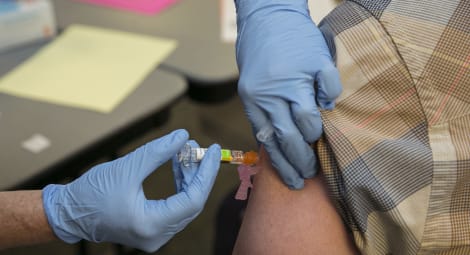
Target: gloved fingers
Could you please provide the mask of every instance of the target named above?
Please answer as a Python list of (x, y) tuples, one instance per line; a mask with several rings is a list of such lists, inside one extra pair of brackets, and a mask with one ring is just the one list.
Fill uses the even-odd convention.
[(338, 70), (336, 69), (331, 61), (325, 61), (326, 64), (324, 66), (316, 75), (316, 79), (318, 87), (317, 94), (317, 101), (322, 109), (331, 110), (335, 107), (335, 101), (340, 95), (342, 91), (342, 87), (340, 78)]
[(295, 98), (292, 98), (291, 109), (294, 121), (299, 130), (306, 142), (311, 143), (317, 141), (320, 137), (323, 131), (321, 115), (315, 102), (315, 96), (312, 84), (311, 86), (309, 83), (302, 92), (295, 95)]
[[(296, 125), (294, 124), (289, 106), (287, 102), (279, 100), (272, 100), (267, 106), (268, 112), (271, 118), (278, 145), (281, 151), (287, 160), (303, 178), (312, 178), (316, 173), (316, 166), (315, 168), (316, 160), (313, 151), (303, 137)], [(273, 158), (271, 161), (276, 162), (277, 158)]]
[(159, 207), (161, 205), (164, 207), (157, 208), (158, 210), (155, 216), (159, 219), (162, 216), (157, 214), (164, 214), (167, 218), (165, 219), (168, 224), (175, 224), (180, 222), (183, 220), (197, 216), (202, 210), (215, 181), (220, 165), (220, 145), (211, 145), (208, 149), (200, 164), (196, 174), (188, 187), (188, 189), (174, 195), (165, 200), (163, 204), (158, 204), (158, 201), (149, 204)]
[(278, 173), (285, 184), (291, 189), (302, 189), (304, 185), (304, 181), (299, 174), (288, 161), (283, 154), (280, 149), (277, 143), (275, 138), (274, 129), (270, 126), (266, 126), (257, 133), (257, 139), (261, 142), (268, 153), (271, 159), (272, 164), (274, 168), (276, 168)]
[(179, 162), (179, 160), (178, 155), (174, 155), (172, 159), (172, 168), (174, 177), (176, 192), (177, 193), (182, 191), (183, 174), (181, 168), (181, 164), (183, 163)]
[(139, 177), (140, 181), (142, 181), (162, 164), (170, 159), (179, 152), (186, 142), (189, 136), (188, 132), (184, 129), (180, 129), (158, 139), (152, 141), (141, 147), (132, 153), (130, 157), (132, 157), (132, 168), (140, 168), (138, 169), (130, 169), (130, 171), (135, 171)]

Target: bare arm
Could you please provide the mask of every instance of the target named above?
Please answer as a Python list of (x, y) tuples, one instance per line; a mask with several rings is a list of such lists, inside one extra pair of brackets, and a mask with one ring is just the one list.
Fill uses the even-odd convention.
[(281, 181), (272, 167), (266, 152), (262, 148), (260, 164), (262, 170), (255, 176), (254, 185), (233, 254), (241, 254), (246, 255), (255, 254), (260, 255), (267, 254), (271, 255), (280, 254), (333, 254), (338, 255), (355, 254), (355, 249), (338, 214), (328, 198), (327, 191), (321, 176), (312, 179), (306, 180), (304, 189), (297, 191), (289, 190)]
[(35, 190), (33, 191), (24, 191), (0, 192), (0, 250), (11, 247), (41, 243), (49, 241), (56, 240), (56, 238), (49, 225), (43, 209), (42, 196), (42, 190)]

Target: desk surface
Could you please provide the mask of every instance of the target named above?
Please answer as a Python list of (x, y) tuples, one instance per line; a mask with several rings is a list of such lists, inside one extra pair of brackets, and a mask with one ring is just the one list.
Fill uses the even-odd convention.
[(177, 39), (180, 44), (172, 55), (163, 62), (162, 66), (175, 70), (195, 81), (209, 85), (236, 79), (238, 75), (235, 59), (235, 51), (233, 43), (223, 43), (220, 38), (220, 3), (216, 0), (181, 0), (173, 6), (154, 16), (145, 16), (134, 13), (88, 4), (73, 0), (53, 0), (59, 28), (65, 28), (71, 24), (78, 23), (158, 36)]
[[(0, 190), (4, 190), (30, 180), (74, 157), (85, 152), (97, 144), (108, 139), (128, 135), (129, 127), (148, 118), (169, 106), (174, 100), (185, 92), (187, 85), (182, 77), (165, 71), (157, 70), (148, 76), (143, 83), (110, 114), (105, 114), (14, 97), (0, 93), (0, 179)], [(4, 74), (36, 52), (41, 47), (37, 45), (1, 54), (0, 59), (0, 76)], [(34, 134), (42, 134), (51, 141), (51, 146), (42, 152), (35, 154), (22, 148), (20, 144)]]

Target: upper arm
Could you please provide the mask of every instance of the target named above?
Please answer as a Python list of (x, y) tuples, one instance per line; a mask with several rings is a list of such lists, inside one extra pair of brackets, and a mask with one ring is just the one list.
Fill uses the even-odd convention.
[(306, 180), (304, 189), (298, 191), (290, 190), (283, 184), (272, 167), (266, 152), (261, 148), (260, 172), (255, 176), (254, 185), (235, 247), (233, 253), (246, 255), (253, 254), (261, 255), (266, 254), (334, 254), (338, 255), (355, 253), (355, 249), (340, 218), (328, 197), (327, 191), (321, 176), (312, 179)]

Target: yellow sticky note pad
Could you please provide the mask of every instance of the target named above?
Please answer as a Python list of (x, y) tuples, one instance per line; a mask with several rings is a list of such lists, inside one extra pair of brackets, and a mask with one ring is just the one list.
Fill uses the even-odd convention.
[(150, 72), (176, 48), (177, 44), (175, 40), (164, 39), (118, 31), (79, 25), (72, 25), (63, 34), (42, 49), (34, 56), (0, 79), (0, 92), (26, 98), (44, 101), (63, 105), (88, 109), (106, 113), (110, 112), (138, 86)]

